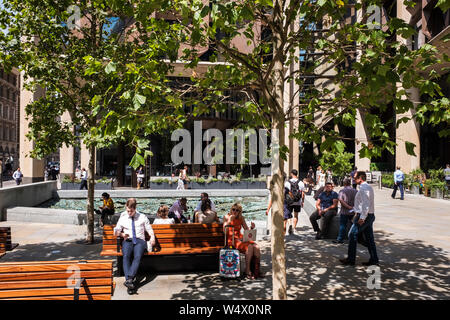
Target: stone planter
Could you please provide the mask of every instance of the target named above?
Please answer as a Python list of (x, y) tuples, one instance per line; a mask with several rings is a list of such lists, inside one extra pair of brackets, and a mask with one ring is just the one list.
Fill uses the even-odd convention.
[(431, 190), (432, 194), (432, 198), (433, 196), (433, 192), (434, 194), (434, 198), (441, 199), (445, 198), (444, 197), (444, 194), (443, 190), (439, 189), (433, 189)]
[(412, 185), (411, 188), (411, 192), (412, 194), (419, 195), (420, 193), (420, 188), (421, 187), (417, 186)]
[(248, 182), (247, 188), (250, 189), (266, 189), (267, 187), (267, 185), (265, 181), (255, 181), (251, 182)]
[(171, 184), (164, 182), (165, 183), (160, 183), (150, 182), (149, 187), (150, 185), (150, 189), (159, 190), (175, 190), (177, 187), (177, 183), (173, 183)]
[[(61, 190), (79, 190), (80, 188), (81, 183), (61, 183)], [(107, 183), (96, 183), (95, 186), (95, 190), (112, 190), (112, 188), (111, 183), (105, 184)]]

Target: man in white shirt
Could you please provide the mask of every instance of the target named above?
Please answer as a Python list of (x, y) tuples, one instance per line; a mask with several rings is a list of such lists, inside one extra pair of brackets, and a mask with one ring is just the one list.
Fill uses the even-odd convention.
[(145, 230), (150, 236), (150, 240), (153, 247), (155, 244), (155, 238), (153, 230), (147, 217), (136, 210), (136, 198), (129, 198), (126, 203), (126, 210), (120, 217), (114, 230), (114, 234), (123, 238), (124, 240), (122, 245), (123, 259), (123, 267), (126, 280), (124, 284), (128, 289), (128, 293), (131, 294), (135, 291), (135, 279), (140, 263), (142, 257), (147, 248), (147, 243), (145, 239)]
[(404, 200), (404, 188), (403, 184), (405, 176), (404, 175), (399, 166), (395, 169), (398, 169), (394, 172), (393, 177), (394, 175), (394, 188), (391, 196), (394, 200), (398, 188), (400, 190), (401, 200)]
[(13, 176), (13, 178), (16, 182), (17, 186), (18, 184), (19, 186), (22, 181), (23, 174), (22, 173), (20, 170), (20, 168), (19, 166), (15, 172), (14, 171), (12, 178)]
[(285, 188), (287, 188), (289, 192), (289, 195), (291, 198), (295, 196), (293, 193), (297, 193), (300, 195), (301, 199), (297, 201), (294, 201), (288, 204), (287, 210), (292, 213), (294, 210), (294, 215), (293, 220), (290, 224), (288, 230), (289, 234), (293, 234), (295, 232), (298, 221), (298, 215), (303, 205), (304, 197), (304, 192), (305, 186), (303, 182), (298, 179), (298, 171), (294, 168), (290, 173), (290, 179), (285, 182)]
[(201, 211), (201, 206), (203, 201), (207, 199), (209, 199), (211, 202), (211, 208), (209, 208), (213, 211), (216, 211), (215, 208), (214, 202), (210, 199), (207, 193), (203, 192), (202, 194), (201, 192), (201, 199), (197, 204), (196, 209), (194, 211), (194, 216), (197, 212)]
[(80, 190), (81, 190), (85, 188), (86, 190), (88, 189), (87, 182), (87, 172), (84, 167), (83, 169), (82, 167), (81, 175), (81, 179)]
[(355, 266), (357, 242), (359, 233), (364, 233), (365, 236), (368, 243), (368, 249), (370, 256), (369, 261), (361, 263), (366, 266), (378, 265), (379, 261), (377, 255), (373, 232), (373, 223), (375, 219), (374, 212), (374, 193), (373, 189), (366, 181), (366, 173), (362, 171), (358, 171), (355, 177), (355, 182), (361, 186), (355, 197), (353, 209), (356, 213), (352, 228), (349, 235), (348, 257), (344, 259), (340, 259), (340, 262), (344, 265), (348, 265)]

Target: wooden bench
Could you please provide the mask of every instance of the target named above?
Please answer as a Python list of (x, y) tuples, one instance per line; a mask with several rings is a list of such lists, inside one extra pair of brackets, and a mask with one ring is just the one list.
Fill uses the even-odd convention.
[[(218, 255), (220, 250), (224, 245), (224, 233), (222, 224), (206, 224), (193, 223), (189, 224), (176, 224), (152, 225), (156, 240), (156, 244), (151, 252), (145, 252), (144, 256), (140, 263), (147, 265), (152, 271), (160, 272), (163, 271), (182, 271), (203, 269), (204, 270), (213, 270), (218, 269)], [(122, 266), (123, 262), (123, 257), (121, 248), (122, 238), (115, 236), (113, 231), (114, 225), (105, 225), (103, 228), (103, 248), (101, 252), (101, 256), (116, 256), (119, 274), (123, 274)]]
[(4, 255), (6, 251), (10, 251), (17, 247), (19, 245), (17, 244), (13, 244), (11, 241), (11, 228), (9, 227), (0, 227), (0, 257)]
[(111, 300), (115, 286), (113, 279), (113, 260), (76, 260), (74, 261), (48, 261), (26, 262), (16, 262), (0, 263), (0, 299), (13, 300)]

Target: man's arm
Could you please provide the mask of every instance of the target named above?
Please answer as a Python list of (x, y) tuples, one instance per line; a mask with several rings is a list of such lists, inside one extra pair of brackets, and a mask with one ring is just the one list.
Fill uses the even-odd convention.
[(369, 191), (367, 190), (363, 190), (363, 192), (361, 192), (361, 203), (362, 201), (360, 216), (359, 220), (360, 224), (362, 224), (366, 218), (368, 214), (370, 202), (369, 201)]
[(319, 197), (316, 202), (316, 208), (318, 211), (320, 215), (321, 210), (320, 205), (321, 201)]
[(333, 198), (333, 204), (329, 207), (323, 210), (325, 212), (329, 211), (330, 210), (336, 209), (337, 207), (338, 201), (339, 200), (335, 198), (334, 200)]
[(339, 196), (339, 201), (344, 208), (349, 209), (349, 210), (353, 208), (354, 207), (349, 206), (346, 201), (347, 201), (347, 198), (344, 193), (341, 193)]

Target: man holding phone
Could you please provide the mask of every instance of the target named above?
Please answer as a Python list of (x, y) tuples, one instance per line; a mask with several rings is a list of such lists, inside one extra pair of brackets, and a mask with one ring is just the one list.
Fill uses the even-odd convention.
[(114, 234), (123, 238), (124, 239), (122, 247), (123, 257), (123, 267), (126, 280), (124, 284), (128, 289), (128, 293), (132, 294), (135, 289), (135, 278), (142, 257), (147, 248), (147, 243), (145, 239), (145, 230), (150, 236), (150, 240), (153, 247), (155, 244), (155, 237), (149, 221), (145, 214), (139, 213), (136, 209), (137, 202), (135, 198), (129, 198), (126, 203), (126, 210), (120, 217), (114, 230)]

